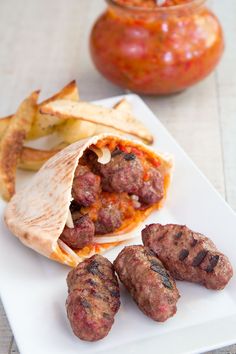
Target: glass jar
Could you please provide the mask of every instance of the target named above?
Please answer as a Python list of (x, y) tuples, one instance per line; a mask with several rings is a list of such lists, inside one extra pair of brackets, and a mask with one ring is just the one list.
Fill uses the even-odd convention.
[(214, 69), (222, 54), (224, 47), (223, 33), (219, 22), (215, 15), (205, 6), (205, 0), (194, 0), (174, 6), (149, 8), (130, 6), (132, 0), (128, 1), (129, 5), (118, 3), (118, 0), (107, 0), (108, 8), (98, 19), (94, 25), (90, 38), (90, 49), (92, 58), (96, 67), (107, 79), (124, 88), (143, 94), (167, 94), (180, 91), (196, 83), (204, 78)]

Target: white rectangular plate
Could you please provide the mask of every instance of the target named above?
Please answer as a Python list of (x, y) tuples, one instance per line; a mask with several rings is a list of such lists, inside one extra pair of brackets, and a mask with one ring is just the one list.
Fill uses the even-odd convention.
[[(73, 335), (66, 316), (65, 305), (67, 290), (65, 279), (69, 268), (49, 260), (22, 245), (16, 238), (12, 236), (1, 221), (0, 291), (3, 303), (21, 354), (58, 354), (93, 353), (97, 352), (119, 354), (127, 353), (172, 354), (197, 353), (230, 344), (236, 342), (236, 277), (234, 277), (224, 291), (210, 291), (199, 285), (181, 282), (177, 284), (181, 295), (176, 316), (163, 323), (157, 323), (146, 317), (138, 308), (122, 287), (121, 300), (122, 304), (110, 333), (105, 339), (95, 343), (87, 343), (81, 341)], [(133, 106), (135, 114), (148, 126), (155, 136), (155, 148), (173, 154), (175, 158), (175, 168), (172, 185), (164, 208), (160, 212), (155, 212), (146, 220), (145, 224), (154, 222), (187, 224), (190, 228), (210, 236), (220, 250), (228, 256), (235, 269), (236, 261), (236, 240), (235, 236), (236, 224), (235, 214), (209, 183), (149, 109), (137, 95), (127, 95), (126, 97)], [(97, 102), (98, 103), (110, 107), (122, 97), (115, 97)], [(105, 255), (112, 261), (122, 247), (118, 247)], [(21, 173), (21, 179), (25, 184), (32, 174)], [(136, 232), (138, 236), (132, 242), (137, 244), (141, 242), (140, 232)], [(0, 208), (2, 214), (5, 206), (1, 201)]]

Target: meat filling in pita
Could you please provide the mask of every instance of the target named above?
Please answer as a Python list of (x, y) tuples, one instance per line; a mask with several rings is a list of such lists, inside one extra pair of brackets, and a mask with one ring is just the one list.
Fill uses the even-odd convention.
[(72, 249), (81, 249), (94, 242), (94, 236), (98, 237), (102, 235), (117, 234), (121, 233), (127, 230), (128, 226), (139, 221), (143, 213), (152, 206), (157, 205), (163, 198), (165, 194), (165, 175), (159, 159), (148, 156), (145, 152), (139, 150), (135, 147), (114, 142), (104, 140), (88, 148), (80, 159), (75, 171), (72, 189), (72, 203), (71, 201), (67, 222), (61, 235), (60, 239)]

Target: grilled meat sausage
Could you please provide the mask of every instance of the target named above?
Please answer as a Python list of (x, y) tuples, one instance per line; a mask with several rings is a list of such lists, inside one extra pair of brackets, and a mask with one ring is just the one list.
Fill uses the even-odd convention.
[(99, 173), (101, 177), (102, 189), (108, 192), (126, 192), (131, 194), (135, 194), (138, 191), (142, 184), (143, 178), (143, 169), (142, 165), (140, 161), (136, 155), (132, 153), (125, 153), (117, 149), (112, 155), (110, 162), (104, 165), (96, 163), (95, 170)]
[(156, 203), (162, 199), (164, 195), (164, 182), (163, 177), (160, 172), (156, 169), (154, 168), (150, 168), (148, 172), (149, 178), (146, 182), (145, 180), (142, 185), (137, 194), (139, 197), (139, 201), (143, 204), (150, 205)]
[(113, 266), (106, 258), (99, 255), (95, 255), (88, 259), (87, 259), (78, 265), (75, 269), (71, 270), (67, 277), (67, 281), (69, 293), (66, 303), (68, 318), (74, 333), (78, 337), (83, 340), (90, 341), (96, 341), (106, 337), (112, 326), (114, 321), (114, 317), (118, 310), (120, 305), (120, 296), (119, 287), (116, 275), (115, 275)]
[(100, 177), (91, 172), (87, 166), (78, 165), (76, 170), (72, 188), (72, 196), (77, 203), (83, 206), (89, 206), (94, 203), (98, 194), (100, 190)]
[(162, 322), (175, 314), (177, 310), (176, 305), (179, 295), (174, 280), (161, 262), (151, 250), (140, 245), (125, 247), (119, 254), (114, 262), (115, 269), (121, 281), (128, 290), (142, 312), (154, 320)]
[(148, 247), (154, 251), (175, 279), (199, 283), (210, 289), (222, 289), (226, 286), (233, 274), (232, 267), (227, 257), (223, 254), (219, 252), (213, 242), (208, 238), (199, 233), (191, 231), (190, 229), (182, 225), (167, 224), (169, 225), (153, 224), (146, 227), (142, 232), (142, 238), (144, 245)]
[(74, 228), (70, 228), (67, 226), (65, 226), (63, 231), (60, 237), (60, 239), (70, 247), (73, 249), (80, 249), (86, 246), (87, 245), (92, 243), (95, 232), (95, 228), (94, 224), (91, 220), (87, 215), (81, 215), (80, 217), (75, 220), (74, 221)]
[(117, 209), (115, 205), (110, 204), (106, 207), (101, 208), (98, 213), (98, 217), (96, 221), (95, 222), (95, 233), (98, 234), (104, 234), (112, 232), (120, 227), (122, 223), (121, 212)]

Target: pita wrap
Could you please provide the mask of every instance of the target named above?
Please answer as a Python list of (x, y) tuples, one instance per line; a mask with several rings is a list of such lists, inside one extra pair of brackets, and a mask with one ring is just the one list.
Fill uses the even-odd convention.
[(48, 160), (31, 180), (26, 187), (13, 196), (5, 211), (5, 222), (12, 233), (17, 237), (27, 246), (47, 257), (70, 266), (74, 266), (86, 258), (96, 253), (102, 253), (120, 243), (119, 235), (128, 234), (155, 209), (160, 208), (164, 201), (165, 197), (159, 202), (150, 206), (144, 210), (139, 210), (133, 219), (129, 220), (113, 234), (105, 235), (109, 242), (101, 243), (97, 242), (100, 236), (96, 237), (94, 243), (79, 250), (73, 250), (59, 239), (62, 232), (68, 219), (69, 208), (72, 200), (72, 187), (75, 171), (79, 161), (86, 149), (90, 148), (105, 146), (115, 146), (117, 145), (131, 149), (141, 153), (149, 160), (158, 161), (160, 170), (164, 177), (165, 196), (170, 182), (173, 163), (170, 156), (158, 153), (144, 145), (143, 143), (113, 134), (106, 133), (89, 138), (81, 140), (67, 147)]

